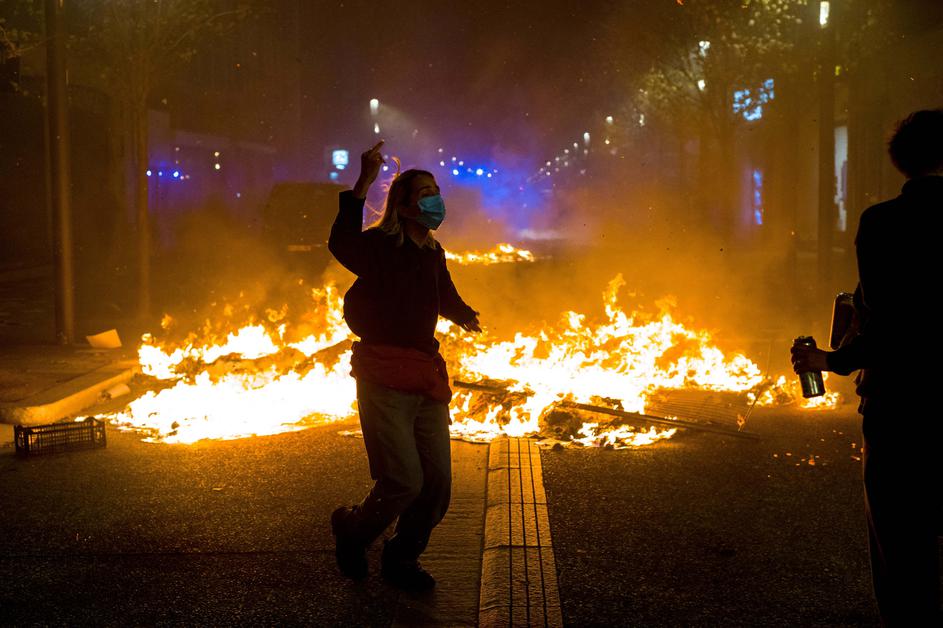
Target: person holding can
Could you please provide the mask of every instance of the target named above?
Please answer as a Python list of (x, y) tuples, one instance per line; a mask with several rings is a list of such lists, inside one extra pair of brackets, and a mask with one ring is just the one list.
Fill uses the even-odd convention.
[(445, 205), (433, 174), (412, 168), (396, 175), (390, 186), (381, 218), (367, 230), (362, 230), (363, 209), (367, 192), (383, 165), (382, 141), (361, 155), (361, 173), (353, 189), (340, 193), (340, 208), (329, 238), (329, 249), (339, 262), (358, 277), (344, 300), (344, 320), (360, 340), (353, 344), (352, 373), (357, 382), (357, 403), (369, 466), (375, 485), (359, 505), (336, 508), (330, 521), (336, 544), (336, 559), (342, 574), (359, 579), (368, 575), (366, 548), (396, 519), (395, 534), (385, 543), (381, 558), (383, 578), (399, 588), (418, 591), (434, 588), (435, 580), (418, 562), (434, 527), (442, 520), (450, 503), (451, 477), (449, 402), (452, 394), (446, 369), (434, 332), (440, 314), (466, 330), (481, 332), (477, 313), (461, 299), (450, 277), (443, 249), (431, 234), (445, 219)]
[(931, 315), (937, 310), (929, 306), (940, 267), (940, 219), (943, 212), (943, 109), (916, 111), (900, 122), (889, 143), (889, 154), (896, 168), (907, 178), (900, 195), (863, 211), (855, 240), (859, 280), (855, 301), (859, 323), (858, 333), (833, 353), (797, 343), (791, 350), (795, 372), (832, 371), (845, 376), (860, 368), (858, 384), (864, 441), (863, 471), (873, 587), (882, 621), (885, 626), (941, 626), (939, 551), (938, 536), (943, 529), (943, 456), (940, 452), (943, 421), (932, 394), (938, 385), (937, 369), (927, 364), (941, 356), (940, 333)]

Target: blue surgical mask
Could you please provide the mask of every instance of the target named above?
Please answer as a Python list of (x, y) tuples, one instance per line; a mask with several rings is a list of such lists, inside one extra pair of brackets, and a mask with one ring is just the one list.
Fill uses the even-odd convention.
[(446, 213), (445, 203), (441, 195), (425, 196), (417, 201), (420, 211), (420, 215), (415, 219), (422, 225), (432, 230), (437, 229), (445, 219)]

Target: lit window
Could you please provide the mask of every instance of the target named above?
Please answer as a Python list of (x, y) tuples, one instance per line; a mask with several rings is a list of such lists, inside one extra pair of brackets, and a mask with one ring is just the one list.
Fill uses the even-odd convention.
[(757, 225), (763, 225), (764, 212), (763, 205), (763, 171), (757, 167), (752, 170), (752, 206), (754, 222)]
[(830, 1), (821, 1), (819, 9), (819, 20), (820, 26), (824, 27), (828, 24), (830, 12)]

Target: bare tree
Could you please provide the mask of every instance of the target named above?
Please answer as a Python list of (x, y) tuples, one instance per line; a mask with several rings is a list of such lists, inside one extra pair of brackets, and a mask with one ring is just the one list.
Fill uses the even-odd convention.
[[(137, 240), (139, 313), (144, 318), (150, 313), (151, 235), (147, 170), (149, 150), (148, 123), (148, 105), (155, 92), (182, 70), (196, 53), (199, 45), (214, 37), (221, 37), (232, 31), (236, 24), (250, 15), (252, 9), (248, 0), (107, 0), (76, 0), (77, 20), (84, 23), (84, 27), (77, 30), (74, 49), (77, 55), (92, 71), (88, 76), (111, 99), (117, 154), (124, 156), (124, 173), (130, 172), (136, 220)], [(115, 172), (120, 181), (125, 175)]]
[[(737, 188), (733, 166), (737, 132), (758, 115), (782, 116), (784, 98), (799, 99), (804, 89), (804, 101), (790, 105), (815, 107), (814, 84), (816, 73), (834, 68), (819, 69), (820, 3), (809, 0), (746, 0), (735, 2), (688, 0), (647, 5), (628, 5), (612, 21), (606, 38), (613, 64), (633, 70), (621, 72), (627, 100), (625, 109), (634, 112), (634, 117), (658, 128), (662, 137), (675, 137), (681, 143), (696, 138), (698, 146), (697, 176), (688, 179), (696, 193), (687, 196), (731, 208)], [(893, 29), (893, 3), (889, 0), (844, 0), (829, 3), (834, 27), (839, 27), (836, 63), (843, 72), (854, 72), (887, 43)]]

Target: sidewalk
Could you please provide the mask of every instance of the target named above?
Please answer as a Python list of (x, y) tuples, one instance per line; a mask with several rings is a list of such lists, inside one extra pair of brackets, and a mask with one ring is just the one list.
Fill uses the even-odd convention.
[[(137, 370), (137, 361), (131, 349), (102, 350), (84, 346), (28, 345), (0, 346), (0, 424), (17, 424), (30, 425), (54, 422), (80, 412), (101, 400), (103, 392), (116, 385), (128, 381)], [(0, 437), (8, 436), (3, 430)]]

